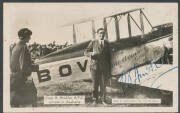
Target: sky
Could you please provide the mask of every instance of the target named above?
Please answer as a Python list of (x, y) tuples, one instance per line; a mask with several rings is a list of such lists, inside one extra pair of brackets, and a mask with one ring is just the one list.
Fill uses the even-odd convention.
[[(153, 26), (170, 22), (174, 22), (177, 18), (177, 12), (178, 8), (176, 3), (4, 3), (4, 10), (3, 15), (4, 21), (3, 25), (4, 33), (4, 41), (9, 44), (17, 41), (18, 39), (17, 32), (22, 28), (28, 28), (32, 30), (33, 34), (30, 43), (36, 42), (42, 44), (49, 43), (55, 41), (59, 44), (63, 44), (66, 42), (72, 43), (72, 36), (73, 38), (72, 30), (72, 26), (63, 27), (63, 25), (83, 19), (91, 18), (95, 18), (95, 25), (96, 29), (102, 26), (102, 17), (109, 15), (113, 13), (117, 13), (128, 10), (138, 8), (144, 8), (144, 12), (152, 24)], [(77, 39), (78, 43), (79, 42), (92, 39), (92, 33), (91, 22), (87, 22), (82, 24), (75, 24)], [(121, 36), (122, 38), (128, 36), (127, 25), (127, 17), (122, 17), (119, 23), (120, 27)], [(115, 40), (115, 28), (113, 22), (113, 18), (111, 21), (109, 20), (108, 28), (109, 32), (109, 40)], [(136, 34), (140, 33), (136, 26), (132, 24), (132, 33)], [(139, 24), (139, 18), (138, 14), (131, 14)], [(148, 32), (150, 29), (146, 23), (145, 28)]]

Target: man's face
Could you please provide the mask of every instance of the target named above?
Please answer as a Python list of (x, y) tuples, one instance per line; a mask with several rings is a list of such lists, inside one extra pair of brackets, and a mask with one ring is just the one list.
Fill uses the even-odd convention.
[(98, 37), (101, 41), (102, 39), (103, 41), (105, 34), (104, 30), (100, 30), (98, 33)]
[(25, 38), (27, 43), (30, 41), (31, 37), (30, 35)]

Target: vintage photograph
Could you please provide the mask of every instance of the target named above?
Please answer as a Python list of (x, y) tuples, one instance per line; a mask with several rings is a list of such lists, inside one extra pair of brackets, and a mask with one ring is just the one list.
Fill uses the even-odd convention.
[(140, 111), (147, 112), (165, 111), (174, 112), (178, 112), (178, 3), (109, 3), (100, 3), (3, 3), (3, 10), (3, 71), (3, 94), (4, 98), (3, 103), (4, 112), (54, 112), (58, 111), (77, 112), (101, 112), (105, 111), (114, 112), (138, 112)]

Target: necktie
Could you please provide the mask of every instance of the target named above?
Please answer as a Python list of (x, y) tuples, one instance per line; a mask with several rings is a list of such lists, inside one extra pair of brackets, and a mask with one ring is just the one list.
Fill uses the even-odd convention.
[(103, 40), (101, 40), (101, 48), (103, 48)]

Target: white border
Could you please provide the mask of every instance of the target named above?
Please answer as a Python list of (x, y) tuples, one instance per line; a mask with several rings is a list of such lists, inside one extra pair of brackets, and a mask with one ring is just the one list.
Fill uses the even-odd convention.
[[(178, 75), (177, 77), (177, 81), (173, 81), (177, 83), (177, 90), (173, 92), (173, 107), (63, 107), (65, 108), (59, 107), (48, 107), (30, 108), (10, 108), (9, 99), (10, 95), (9, 89), (10, 89), (8, 84), (10, 84), (9, 79), (9, 66), (7, 61), (9, 61), (9, 58), (6, 56), (9, 56), (8, 43), (6, 39), (4, 38), (3, 41), (4, 45), (3, 46), (3, 59), (4, 57), (3, 64), (3, 104), (4, 112), (61, 112), (59, 111), (64, 112), (177, 112), (178, 110)], [(173, 37), (174, 35), (173, 41), (174, 53), (173, 60), (174, 65), (178, 65), (178, 25), (178, 14), (176, 18), (175, 16), (174, 19), (175, 17), (173, 24), (173, 33), (174, 31)], [(4, 23), (2, 24), (6, 23), (9, 24), (7, 23), (4, 17), (6, 14), (4, 10), (4, 14), (3, 17)], [(174, 11), (178, 10), (178, 4), (176, 3), (173, 4), (176, 5), (176, 6)], [(6, 27), (4, 24), (2, 29), (6, 29)], [(5, 37), (6, 37), (7, 34), (3, 34), (3, 37)], [(178, 13), (178, 11), (176, 12)], [(7, 3), (6, 4), (7, 6)]]

